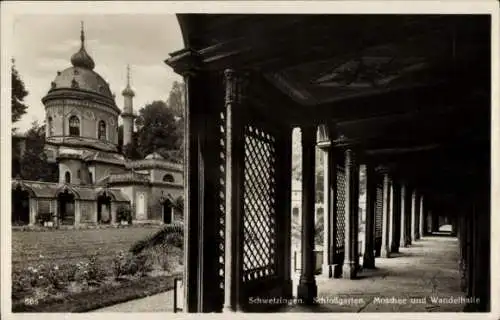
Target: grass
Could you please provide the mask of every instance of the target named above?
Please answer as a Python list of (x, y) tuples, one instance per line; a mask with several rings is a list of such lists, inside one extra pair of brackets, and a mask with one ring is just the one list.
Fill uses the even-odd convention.
[[(13, 272), (24, 272), (28, 267), (44, 265), (71, 265), (83, 261), (88, 260), (89, 256), (96, 254), (100, 265), (106, 273), (98, 286), (91, 286), (79, 292), (64, 288), (58, 290), (50, 289), (40, 289), (47, 293), (33, 305), (28, 305), (23, 298), (13, 300), (12, 312), (84, 312), (143, 297), (167, 291), (173, 288), (174, 278), (179, 277), (179, 268), (174, 268), (182, 258), (182, 252), (181, 248), (169, 247), (168, 241), (148, 243), (153, 239), (159, 239), (156, 235), (163, 232), (161, 228), (148, 228), (139, 228), (68, 230), (17, 232), (12, 232), (12, 264)], [(112, 279), (113, 261), (119, 251), (129, 252), (131, 248), (136, 247), (138, 243), (145, 243), (141, 254), (147, 254), (150, 260), (160, 260), (161, 266), (169, 266), (167, 272), (151, 273), (144, 277), (128, 276), (122, 279)], [(83, 285), (74, 283), (79, 287)]]
[(121, 250), (128, 251), (133, 244), (156, 233), (160, 228), (128, 228), (106, 229), (72, 230), (37, 231), (23, 232), (12, 232), (12, 269), (22, 269), (32, 265), (43, 263), (66, 263), (79, 261), (83, 258), (95, 253), (98, 251), (98, 255), (102, 260), (111, 259), (116, 252)]

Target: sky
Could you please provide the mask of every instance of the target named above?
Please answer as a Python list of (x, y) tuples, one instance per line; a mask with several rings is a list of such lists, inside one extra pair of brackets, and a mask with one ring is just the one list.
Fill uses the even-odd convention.
[(96, 66), (94, 70), (109, 82), (111, 89), (116, 95), (116, 102), (119, 108), (123, 108), (123, 98), (120, 93), (126, 86), (127, 63), (131, 66), (131, 85), (135, 92), (134, 105), (135, 111), (155, 100), (166, 100), (173, 82), (182, 80), (182, 77), (174, 73), (163, 61), (173, 52), (183, 48), (182, 36), (175, 14), (112, 14), (90, 15), (68, 14), (62, 15), (32, 14), (30, 15), (19, 15), (14, 19), (12, 55), (15, 59), (15, 65), (29, 93), (25, 100), (28, 107), (27, 113), (14, 126), (21, 132), (25, 132), (34, 120), (44, 121), (45, 111), (41, 99), (48, 91), (57, 73), (71, 66), (70, 57), (80, 49), (80, 36), (81, 20), (84, 24), (86, 49), (94, 61)]

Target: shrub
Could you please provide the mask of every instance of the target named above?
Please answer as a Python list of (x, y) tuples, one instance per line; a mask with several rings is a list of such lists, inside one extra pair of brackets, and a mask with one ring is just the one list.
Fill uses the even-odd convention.
[[(75, 281), (80, 282), (85, 282), (92, 285), (96, 285), (102, 281), (105, 275), (105, 272), (100, 264), (98, 260), (98, 254), (93, 254), (89, 256), (89, 257), (87, 262), (78, 262), (76, 265), (76, 270), (74, 273), (74, 277)], [(72, 276), (70, 272), (68, 276)]]
[(53, 213), (51, 212), (45, 212), (41, 211), (40, 213), (39, 211), (36, 217), (36, 221), (40, 224), (42, 225), (46, 222), (53, 221)]
[(131, 210), (129, 206), (122, 205), (118, 207), (117, 212), (117, 221), (120, 222), (128, 222), (130, 225), (132, 222), (132, 214)]
[(166, 225), (160, 230), (154, 234), (144, 239), (138, 241), (131, 247), (130, 252), (137, 254), (146, 249), (163, 243), (167, 243), (171, 245), (176, 247), (183, 248), (184, 228), (182, 224), (173, 224), (171, 225)]
[(64, 289), (66, 285), (69, 280), (67, 275), (56, 265), (53, 266), (53, 267), (49, 269), (46, 276), (48, 280), (48, 281), (54, 288), (59, 290)]
[(137, 255), (137, 256), (130, 253), (126, 254), (120, 251), (112, 260), (113, 271), (113, 275), (115, 279), (119, 279), (123, 277), (128, 275), (132, 276), (138, 274), (141, 276), (145, 276), (149, 272), (152, 270), (152, 265), (147, 256), (143, 254)]

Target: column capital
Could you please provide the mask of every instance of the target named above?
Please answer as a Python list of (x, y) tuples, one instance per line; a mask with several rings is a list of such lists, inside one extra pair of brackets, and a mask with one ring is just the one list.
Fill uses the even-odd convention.
[(202, 67), (202, 58), (198, 51), (194, 50), (190, 48), (186, 48), (181, 50), (171, 53), (169, 58), (164, 61), (167, 65), (171, 67), (177, 73), (183, 76), (192, 76), (201, 71)]
[(224, 80), (226, 91), (225, 97), (225, 101), (226, 105), (234, 103), (242, 103), (246, 98), (249, 81), (249, 73), (245, 71), (230, 69), (225, 69), (224, 72)]
[(329, 122), (318, 125), (318, 127), (317, 146), (325, 151), (332, 146), (332, 141), (336, 136), (336, 132), (335, 123)]

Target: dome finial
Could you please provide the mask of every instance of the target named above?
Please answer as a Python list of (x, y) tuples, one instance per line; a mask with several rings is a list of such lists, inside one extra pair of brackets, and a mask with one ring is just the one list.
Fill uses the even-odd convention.
[(92, 70), (95, 66), (95, 64), (93, 60), (90, 56), (86, 51), (84, 45), (85, 38), (84, 29), (84, 24), (82, 20), (81, 23), (81, 31), (80, 36), (81, 42), (81, 46), (80, 50), (71, 57), (71, 61), (73, 65), (74, 66)]
[(84, 23), (85, 22), (81, 21), (81, 33), (80, 37), (81, 41), (81, 46), (84, 47), (85, 36), (84, 33)]

